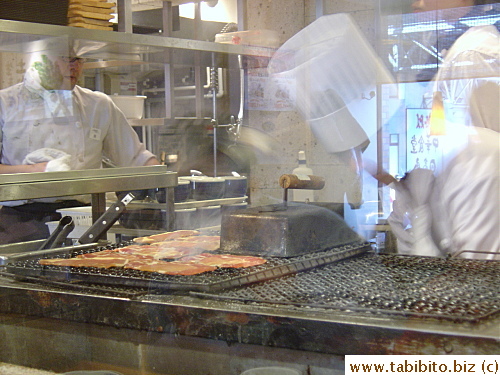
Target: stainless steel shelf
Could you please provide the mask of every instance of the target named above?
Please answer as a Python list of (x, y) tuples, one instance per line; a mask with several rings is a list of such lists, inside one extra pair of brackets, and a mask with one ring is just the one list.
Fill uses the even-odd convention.
[(137, 34), (122, 32), (95, 30), (74, 27), (44, 24), (7, 20), (0, 20), (0, 51), (7, 52), (27, 53), (39, 50), (43, 50), (49, 47), (74, 46), (80, 50), (82, 56), (92, 59), (131, 61), (135, 63), (139, 61), (178, 63), (187, 61), (194, 62), (195, 52), (204, 64), (205, 57), (212, 59), (213, 53), (224, 55), (271, 56), (275, 49), (270, 48), (236, 45), (178, 38)]
[[(227, 198), (209, 200), (191, 201), (175, 203), (174, 204), (175, 209), (182, 209), (204, 207), (210, 206), (227, 205), (247, 202), (248, 196), (243, 196), (245, 197)], [(129, 209), (165, 209), (168, 205), (165, 203), (143, 202), (138, 201), (134, 201), (129, 203), (127, 207)], [(113, 202), (108, 202), (109, 205)]]
[(139, 126), (137, 127), (146, 126), (163, 126), (167, 124), (169, 119), (163, 118), (144, 118), (142, 119), (128, 119), (129, 124), (132, 126)]
[(177, 185), (177, 173), (169, 171), (167, 166), (146, 166), (144, 167), (135, 167), (100, 169), (76, 171), (50, 172), (0, 175), (0, 202), (4, 201), (52, 197), (101, 193), (112, 191), (121, 191), (145, 189), (160, 187), (172, 187)]
[(226, 205), (242, 203), (247, 202), (248, 196), (243, 196), (245, 197), (228, 198), (216, 199), (212, 200), (192, 201), (182, 202), (178, 203), (174, 203), (175, 209), (183, 209), (203, 207), (211, 206)]

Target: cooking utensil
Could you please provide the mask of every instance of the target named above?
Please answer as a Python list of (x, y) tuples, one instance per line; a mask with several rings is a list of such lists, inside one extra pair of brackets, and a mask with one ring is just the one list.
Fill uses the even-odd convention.
[(80, 244), (86, 244), (96, 242), (104, 232), (106, 232), (118, 219), (125, 209), (128, 204), (135, 198), (131, 192), (126, 195), (120, 200), (110, 206), (103, 215), (100, 216), (94, 223), (78, 240)]
[(293, 257), (305, 253), (323, 251), (327, 249), (362, 241), (361, 237), (349, 227), (341, 217), (331, 210), (317, 205), (287, 202), (288, 189), (314, 189), (318, 190), (324, 187), (324, 178), (317, 176), (298, 176), (289, 174), (280, 176), (279, 183), (284, 189), (284, 203), (223, 212), (221, 223), (221, 250), (233, 254), (284, 257)]
[[(186, 291), (210, 291), (224, 289), (249, 284), (295, 273), (345, 259), (366, 252), (370, 247), (368, 243), (358, 243), (328, 250), (324, 252), (307, 254), (292, 258), (266, 258), (267, 262), (263, 264), (246, 268), (222, 268), (217, 270), (195, 275), (170, 275), (151, 272), (134, 270), (118, 267), (109, 269), (88, 267), (72, 267), (46, 266), (39, 265), (40, 258), (66, 257), (69, 255), (73, 257), (91, 252), (117, 248), (119, 245), (110, 245), (98, 247), (94, 243), (94, 249), (78, 249), (71, 247), (60, 249), (46, 250), (37, 255), (33, 253), (26, 255), (20, 254), (6, 264), (6, 272), (11, 274), (25, 277), (40, 278), (41, 283), (50, 280), (63, 280), (72, 285), (82, 282), (94, 285), (98, 284), (112, 286), (120, 288), (133, 287), (144, 288), (148, 290), (156, 289)], [(209, 234), (210, 230), (203, 233)]]
[(190, 178), (191, 184), (192, 196), (195, 201), (204, 200), (221, 199), (224, 195), (225, 179), (221, 177), (195, 176)]
[(288, 202), (288, 189), (299, 189), (320, 190), (324, 187), (325, 183), (325, 179), (319, 176), (309, 175), (283, 174), (279, 179), (279, 184), (284, 190), (284, 203)]
[(65, 216), (60, 219), (58, 226), (56, 228), (43, 244), (40, 246), (39, 250), (50, 249), (62, 246), (67, 237), (70, 232), (72, 232), (75, 227), (75, 225), (71, 216)]
[(255, 207), (224, 212), (221, 221), (221, 250), (233, 254), (284, 257), (292, 257), (306, 253), (322, 251), (327, 249), (360, 241), (361, 237), (351, 229), (340, 216), (328, 209), (308, 204), (290, 202), (286, 205), (282, 204)]
[(243, 176), (222, 176), (225, 180), (224, 197), (227, 198), (242, 197), (246, 195), (247, 189), (247, 177)]

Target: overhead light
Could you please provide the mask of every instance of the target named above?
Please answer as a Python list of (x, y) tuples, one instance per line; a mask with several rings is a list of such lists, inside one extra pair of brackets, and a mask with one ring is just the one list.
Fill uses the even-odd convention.
[[(237, 0), (210, 0), (208, 1), (201, 2), (201, 7), (200, 11), (202, 20), (206, 21), (221, 22), (227, 23), (232, 22), (237, 22)], [(181, 17), (194, 19), (194, 3), (188, 3), (179, 5), (179, 13)]]
[(446, 123), (445, 114), (442, 93), (438, 91), (434, 92), (433, 99), (431, 114), (430, 119), (430, 135), (435, 136), (442, 135), (446, 135)]

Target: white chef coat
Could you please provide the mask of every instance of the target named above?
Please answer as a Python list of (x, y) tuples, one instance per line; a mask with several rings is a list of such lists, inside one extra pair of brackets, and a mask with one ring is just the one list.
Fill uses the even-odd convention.
[[(437, 77), (436, 88), (443, 93), (448, 143), (454, 145), (454, 149), (447, 159), (443, 170), (437, 177), (432, 206), (435, 238), (441, 249), (452, 254), (468, 250), (493, 252), (488, 255), (470, 252), (462, 253), (462, 257), (482, 259), (500, 259), (500, 237), (498, 233), (500, 226), (499, 178), (500, 170), (500, 156), (499, 115), (498, 104), (500, 77), (500, 34), (494, 25), (472, 27), (458, 39), (449, 51)], [(454, 138), (460, 132), (467, 136), (464, 144), (456, 142)], [(487, 91), (479, 91), (488, 85)]]
[(475, 134), (470, 135), (468, 144), (447, 166), (443, 173), (437, 176), (433, 210), (434, 224), (437, 235), (437, 241), (442, 249), (452, 254), (466, 250), (473, 250), (493, 252), (489, 255), (469, 252), (465, 252), (460, 256), (468, 258), (500, 260), (500, 238), (499, 234), (500, 222), (500, 185), (499, 181), (500, 165), (500, 137), (499, 133), (490, 129), (480, 128), (475, 128)]
[(109, 158), (117, 167), (134, 166), (143, 166), (153, 155), (140, 142), (136, 133), (128, 123), (123, 113), (118, 109), (107, 95), (76, 86), (73, 91), (61, 91), (48, 94), (55, 98), (59, 97), (58, 107), (53, 112), (47, 106), (47, 101), (39, 95), (28, 90), (21, 83), (0, 91), (0, 128), (1, 164), (17, 165), (22, 163), (27, 154), (41, 148), (50, 148), (63, 151), (73, 156), (74, 161), (73, 170), (101, 168), (103, 156)]
[(395, 189), (396, 193), (396, 200), (394, 201), (393, 210), (388, 218), (388, 222), (398, 241), (398, 252), (402, 254), (412, 255), (435, 256), (439, 256), (443, 255), (440, 249), (436, 246), (432, 237), (432, 231), (431, 227), (433, 218), (431, 209), (432, 201), (432, 194), (435, 187), (435, 179), (432, 171), (427, 169), (415, 169), (406, 174), (405, 178), (390, 184), (389, 187)]
[(33, 151), (45, 148), (56, 149), (72, 155), (72, 169), (77, 170), (101, 168), (103, 156), (119, 167), (134, 166), (142, 166), (154, 155), (145, 148), (123, 114), (107, 95), (77, 86), (72, 90), (47, 91), (42, 89), (31, 89), (23, 82), (0, 91), (0, 163), (10, 165), (21, 165), (26, 156)]

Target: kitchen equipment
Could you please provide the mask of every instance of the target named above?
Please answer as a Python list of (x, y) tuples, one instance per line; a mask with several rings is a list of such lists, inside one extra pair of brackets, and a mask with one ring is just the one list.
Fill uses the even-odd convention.
[(175, 209), (175, 229), (177, 230), (190, 229), (194, 229), (199, 228), (197, 214), (197, 208), (186, 208), (184, 209)]
[[(309, 311), (342, 310), (345, 314), (359, 313), (379, 317), (396, 316), (416, 322), (418, 318), (429, 318), (459, 322), (473, 322), (490, 317), (500, 312), (500, 300), (498, 291), (500, 287), (500, 262), (479, 260), (414, 256), (387, 254), (379, 255), (368, 252), (356, 257), (352, 257), (303, 272), (243, 287), (220, 291), (206, 297), (228, 301), (243, 301), (247, 304), (269, 304), (274, 307), (282, 305), (293, 306), (298, 310), (305, 308)], [(196, 296), (204, 296), (201, 292)]]
[(125, 228), (129, 229), (142, 230), (161, 230), (166, 226), (167, 220), (166, 211), (160, 209), (154, 208), (141, 208), (139, 209), (135, 209), (127, 210), (123, 212), (119, 219), (119, 224)]
[[(307, 166), (307, 162), (306, 158), (305, 151), (299, 151), (298, 156), (298, 165), (292, 172), (292, 174), (297, 176), (306, 178), (310, 175), (314, 175), (312, 169)], [(314, 195), (312, 190), (306, 189), (298, 189), (296, 190), (292, 190), (292, 196), (290, 200), (300, 202), (314, 202)]]
[(64, 243), (68, 235), (75, 227), (75, 225), (72, 216), (63, 216), (60, 220), (56, 228), (47, 239), (39, 248), (41, 250), (45, 249), (49, 249), (62, 246)]
[(246, 195), (247, 189), (247, 177), (243, 176), (223, 176), (224, 180), (225, 178), (224, 198), (242, 197)]
[(178, 179), (178, 184), (174, 189), (174, 202), (184, 202), (189, 199), (189, 198), (191, 194), (191, 185), (190, 181), (183, 179)]
[(291, 203), (255, 207), (224, 212), (221, 221), (221, 250), (228, 253), (236, 254), (284, 257), (292, 257), (308, 252), (314, 252), (359, 241), (362, 239), (347, 225), (343, 219), (331, 210), (313, 205), (297, 203)]
[(228, 204), (222, 205), (221, 208), (221, 213), (223, 214), (225, 212), (243, 209), (245, 209), (248, 207), (248, 203), (246, 202), (239, 202), (241, 203)]
[(320, 190), (325, 186), (325, 180), (321, 177), (313, 175), (303, 175), (289, 174), (285, 174), (279, 177), (279, 184), (284, 190), (284, 197), (283, 199), (285, 203), (288, 201), (288, 189), (297, 189)]
[(221, 251), (236, 254), (246, 254), (285, 257), (296, 256), (305, 252), (322, 251), (333, 247), (361, 241), (360, 236), (349, 227), (341, 217), (331, 210), (315, 205), (287, 201), (288, 189), (321, 189), (324, 185), (324, 179), (318, 176), (308, 176), (300, 178), (295, 175), (281, 175), (279, 182), (280, 186), (284, 188), (284, 203), (224, 212), (221, 221)]
[[(187, 201), (190, 197), (191, 193), (191, 182), (187, 180), (183, 179), (178, 179), (178, 184), (174, 188), (174, 203), (178, 203)], [(166, 188), (157, 188), (155, 194), (156, 200), (160, 203), (166, 203)]]
[(99, 239), (101, 235), (105, 232), (117, 221), (120, 216), (124, 211), (126, 206), (134, 199), (134, 195), (131, 192), (126, 195), (120, 200), (110, 206), (93, 224), (79, 239), (78, 241), (80, 244), (84, 244), (95, 243)]
[(75, 267), (41, 266), (38, 261), (42, 258), (70, 257), (119, 247), (119, 245), (97, 246), (97, 244), (89, 248), (73, 247), (20, 254), (8, 257), (4, 276), (20, 276), (28, 278), (33, 282), (49, 283), (50, 281), (66, 283), (68, 287), (78, 284), (85, 289), (82, 283), (97, 284), (122, 288), (128, 287), (165, 290), (194, 291), (213, 291), (263, 281), (313, 268), (367, 252), (371, 248), (367, 242), (362, 242), (333, 248), (323, 252), (306, 254), (291, 258), (275, 257), (266, 257), (267, 262), (263, 264), (246, 268), (223, 268), (197, 275), (185, 276), (169, 275), (114, 267), (109, 269), (89, 267)]
[(194, 176), (190, 178), (191, 183), (192, 195), (193, 200), (205, 200), (220, 199), (224, 197), (224, 192), (225, 178), (220, 177)]
[(221, 205), (213, 205), (211, 206), (197, 207), (197, 212), (198, 224), (200, 228), (205, 228), (210, 227), (219, 226), (221, 222)]

